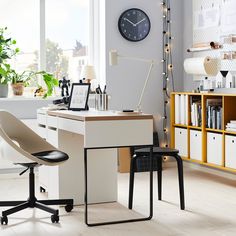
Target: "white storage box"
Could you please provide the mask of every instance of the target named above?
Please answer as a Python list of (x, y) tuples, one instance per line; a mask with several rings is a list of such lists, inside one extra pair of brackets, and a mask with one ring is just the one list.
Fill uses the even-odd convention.
[(221, 165), (222, 165), (223, 159), (222, 161), (223, 148), (222, 143), (223, 139), (222, 138), (222, 134), (220, 134), (208, 132), (207, 135), (207, 162), (212, 164)]
[(202, 161), (202, 132), (197, 130), (190, 130), (190, 158), (195, 160)]
[(175, 128), (175, 148), (179, 150), (179, 155), (184, 157), (188, 157), (188, 134), (187, 129), (179, 128)]
[(226, 135), (225, 138), (225, 165), (226, 167), (236, 169), (236, 136)]

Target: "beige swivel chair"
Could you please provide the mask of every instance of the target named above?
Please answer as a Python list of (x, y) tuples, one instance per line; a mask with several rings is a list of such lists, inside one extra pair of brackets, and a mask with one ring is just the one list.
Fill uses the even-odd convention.
[(29, 198), (25, 201), (0, 201), (0, 207), (15, 206), (8, 210), (2, 211), (1, 224), (8, 224), (8, 218), (7, 216), (16, 212), (20, 211), (29, 207), (34, 208), (35, 207), (48, 212), (52, 214), (51, 219), (52, 223), (59, 223), (59, 214), (58, 210), (52, 209), (46, 205), (66, 205), (65, 210), (69, 213), (73, 208), (73, 199), (43, 200), (37, 200), (35, 196), (34, 166), (35, 167), (42, 165), (47, 165), (52, 166), (61, 164), (69, 158), (67, 154), (60, 151), (35, 133), (23, 123), (14, 116), (8, 112), (0, 109), (0, 137), (7, 143), (16, 151), (19, 153), (20, 159), (21, 160), (17, 160), (15, 164), (19, 164), (27, 168), (19, 174), (21, 175), (29, 169)]

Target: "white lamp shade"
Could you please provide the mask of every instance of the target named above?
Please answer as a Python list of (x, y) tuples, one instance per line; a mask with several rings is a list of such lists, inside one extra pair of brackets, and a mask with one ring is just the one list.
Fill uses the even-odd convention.
[(96, 75), (95, 77), (95, 73), (94, 66), (90, 65), (85, 65), (82, 67), (81, 76), (80, 74), (81, 79), (86, 78), (84, 79), (90, 81), (94, 79), (95, 79)]
[(110, 50), (109, 55), (109, 63), (112, 67), (112, 65), (117, 65), (118, 63), (118, 54), (117, 50)]

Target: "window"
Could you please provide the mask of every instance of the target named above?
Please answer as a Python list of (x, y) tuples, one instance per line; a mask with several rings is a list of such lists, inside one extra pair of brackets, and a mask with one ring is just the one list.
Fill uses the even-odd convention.
[(1, 28), (8, 27), (8, 32), (12, 38), (16, 40), (18, 49), (20, 47), (20, 53), (15, 59), (10, 61), (11, 65), (17, 72), (21, 72), (24, 70), (34, 69), (38, 70), (38, 58), (37, 53), (39, 49), (39, 11), (38, 9), (39, 5), (37, 0), (34, 1), (30, 0), (10, 0), (10, 4), (8, 0), (0, 0), (0, 7), (1, 11), (0, 26)]
[(90, 0), (16, 0), (1, 0), (0, 5), (1, 10), (0, 27), (7, 27), (11, 37), (17, 41), (17, 46), (21, 51), (10, 63), (15, 70), (20, 73), (25, 70), (45, 70), (55, 75), (59, 79), (65, 76), (74, 82), (78, 82), (82, 65), (87, 64), (88, 60), (89, 30), (89, 6)]
[(87, 64), (88, 58), (89, 27), (89, 0), (46, 0), (45, 3), (46, 15), (45, 13), (46, 23), (45, 21), (46, 29), (46, 71), (53, 73), (59, 78), (62, 78), (62, 76), (66, 76), (75, 82), (79, 82), (79, 76), (82, 64)]

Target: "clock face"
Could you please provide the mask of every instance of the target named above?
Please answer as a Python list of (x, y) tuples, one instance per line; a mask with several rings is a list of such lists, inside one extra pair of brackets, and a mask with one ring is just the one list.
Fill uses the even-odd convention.
[(150, 22), (149, 18), (146, 13), (141, 10), (136, 8), (131, 8), (133, 9), (129, 9), (122, 13), (119, 19), (118, 24), (119, 30), (122, 36), (126, 39), (130, 41), (135, 41), (133, 42), (144, 40), (142, 39), (146, 38), (149, 33), (151, 25)]

